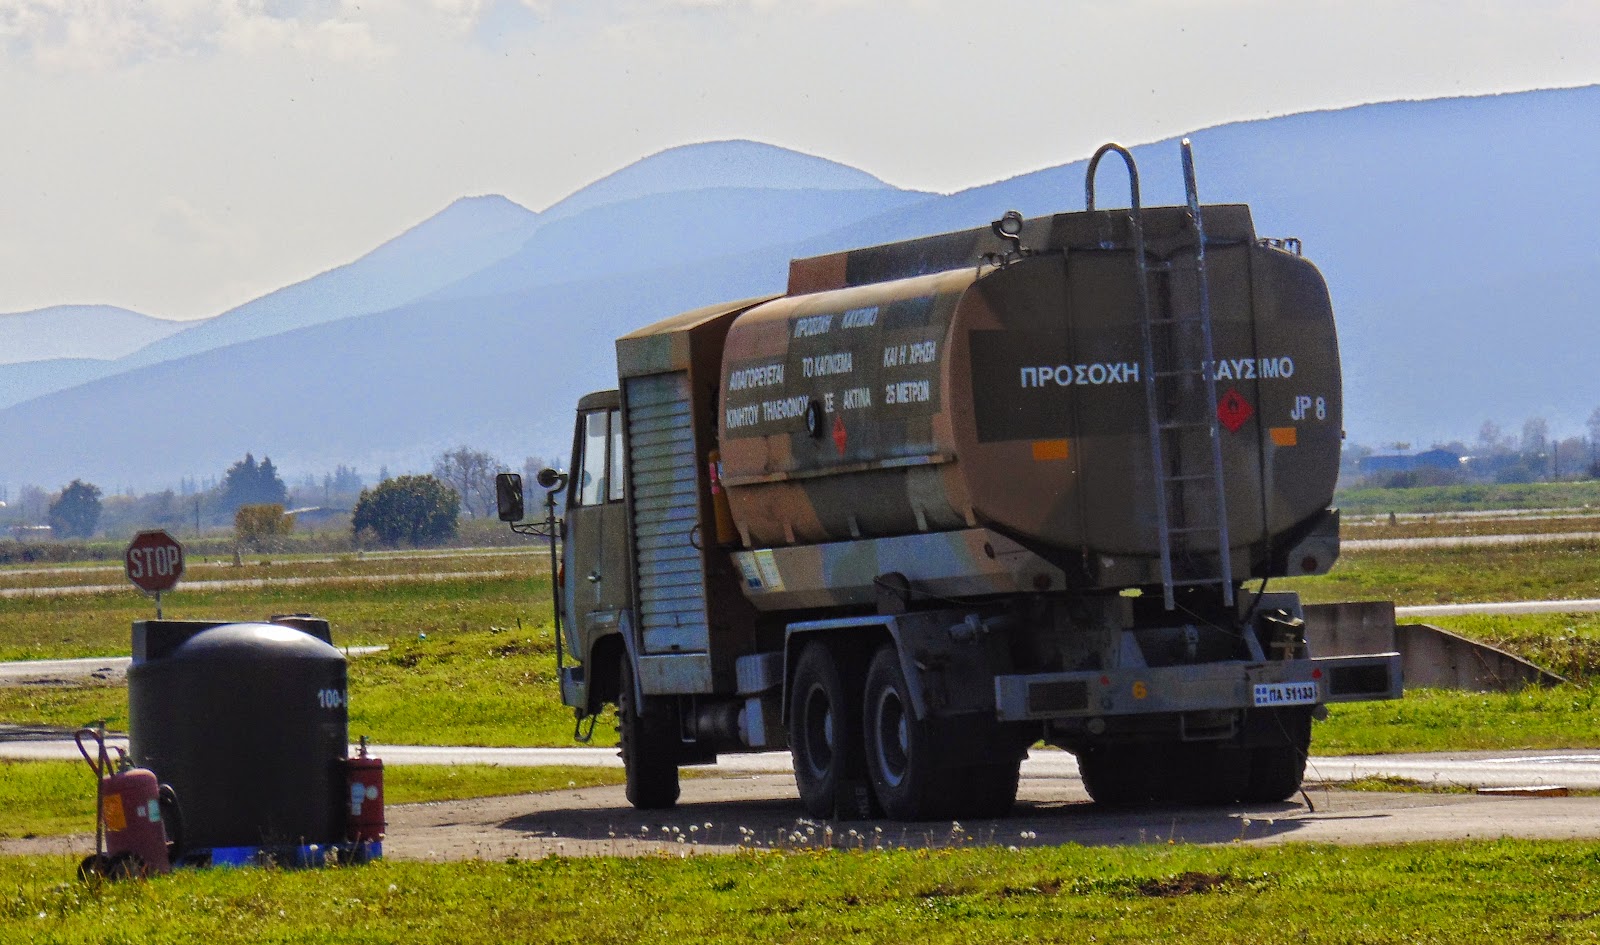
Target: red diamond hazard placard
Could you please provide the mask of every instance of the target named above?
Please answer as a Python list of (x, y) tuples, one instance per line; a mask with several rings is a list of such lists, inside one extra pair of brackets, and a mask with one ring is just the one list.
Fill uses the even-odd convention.
[(1236, 433), (1254, 414), (1253, 408), (1236, 389), (1231, 388), (1219, 399), (1217, 413), (1219, 422), (1229, 433)]
[(841, 415), (836, 414), (832, 432), (832, 439), (836, 446), (838, 453), (842, 456), (845, 452), (848, 440), (847, 431)]

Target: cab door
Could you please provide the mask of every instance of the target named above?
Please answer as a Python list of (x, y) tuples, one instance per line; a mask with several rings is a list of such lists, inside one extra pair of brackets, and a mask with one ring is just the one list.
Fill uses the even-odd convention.
[(570, 637), (573, 658), (585, 662), (599, 636), (618, 630), (622, 612), (631, 606), (631, 581), (624, 497), (624, 459), (619, 401), (615, 391), (589, 395), (580, 402), (568, 490), (567, 531), (563, 554), (565, 578), (563, 589), (566, 623), (576, 631)]

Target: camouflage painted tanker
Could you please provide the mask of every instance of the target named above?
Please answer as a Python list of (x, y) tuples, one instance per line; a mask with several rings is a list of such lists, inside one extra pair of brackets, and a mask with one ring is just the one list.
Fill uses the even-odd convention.
[[(1394, 653), (1314, 658), (1307, 650), (1297, 595), (1267, 591), (1267, 578), (1324, 573), (1338, 556), (1338, 516), (1331, 506), (1342, 434), (1339, 355), (1326, 284), (1295, 241), (1258, 240), (1246, 206), (1200, 206), (1185, 142), (1186, 208), (1141, 208), (1132, 155), (1110, 144), (1090, 163), (1086, 210), (1027, 221), (1012, 212), (983, 228), (792, 262), (787, 293), (687, 312), (618, 339), (619, 388), (581, 401), (570, 478), (547, 470), (540, 484), (567, 493), (562, 535), (564, 575), (556, 607), (563, 640), (562, 697), (583, 718), (618, 704), (630, 801), (643, 808), (676, 803), (679, 765), (710, 762), (720, 752), (790, 748), (803, 805), (814, 815), (880, 813), (898, 819), (1001, 815), (1013, 805), (1024, 752), (1039, 739), (1076, 752), (1088, 791), (1099, 802), (1279, 800), (1299, 789), (1314, 714), (1327, 702), (1398, 697), (1399, 665)], [(1095, 209), (1094, 167), (1107, 152), (1125, 159), (1132, 185), (1129, 209)], [(521, 518), (520, 484), (506, 477), (502, 518)]]

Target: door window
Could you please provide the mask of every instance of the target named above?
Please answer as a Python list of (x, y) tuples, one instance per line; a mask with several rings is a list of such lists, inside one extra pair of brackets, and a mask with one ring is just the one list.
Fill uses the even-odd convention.
[(610, 446), (611, 453), (610, 457), (607, 499), (613, 502), (623, 501), (624, 463), (622, 428), (619, 410), (609, 411), (611, 431)]
[(624, 462), (622, 428), (619, 410), (591, 411), (584, 415), (582, 423), (583, 435), (579, 468), (577, 504), (585, 506), (597, 505), (603, 502), (621, 502), (623, 498), (623, 478)]
[(594, 411), (585, 415), (583, 444), (579, 475), (578, 504), (586, 506), (600, 504), (608, 492), (606, 481), (607, 475), (608, 411)]

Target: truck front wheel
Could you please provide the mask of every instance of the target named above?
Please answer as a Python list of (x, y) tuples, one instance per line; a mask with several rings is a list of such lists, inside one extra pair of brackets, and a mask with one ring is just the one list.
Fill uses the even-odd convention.
[(885, 645), (876, 652), (866, 676), (864, 733), (867, 766), (876, 798), (888, 818), (906, 821), (937, 819), (946, 816), (960, 803), (951, 770), (940, 768), (935, 719), (915, 720), (909, 688), (894, 647)]
[(841, 788), (861, 777), (862, 757), (858, 716), (859, 695), (847, 685), (831, 649), (822, 641), (807, 643), (797, 664), (791, 689), (789, 710), (791, 751), (797, 785), (804, 809), (813, 817), (832, 818)]
[(628, 654), (623, 653), (619, 675), (618, 718), (621, 752), (625, 767), (627, 800), (637, 809), (646, 810), (672, 808), (679, 798), (678, 745), (680, 737), (677, 704), (671, 699), (646, 696), (643, 713), (635, 704), (634, 673)]

